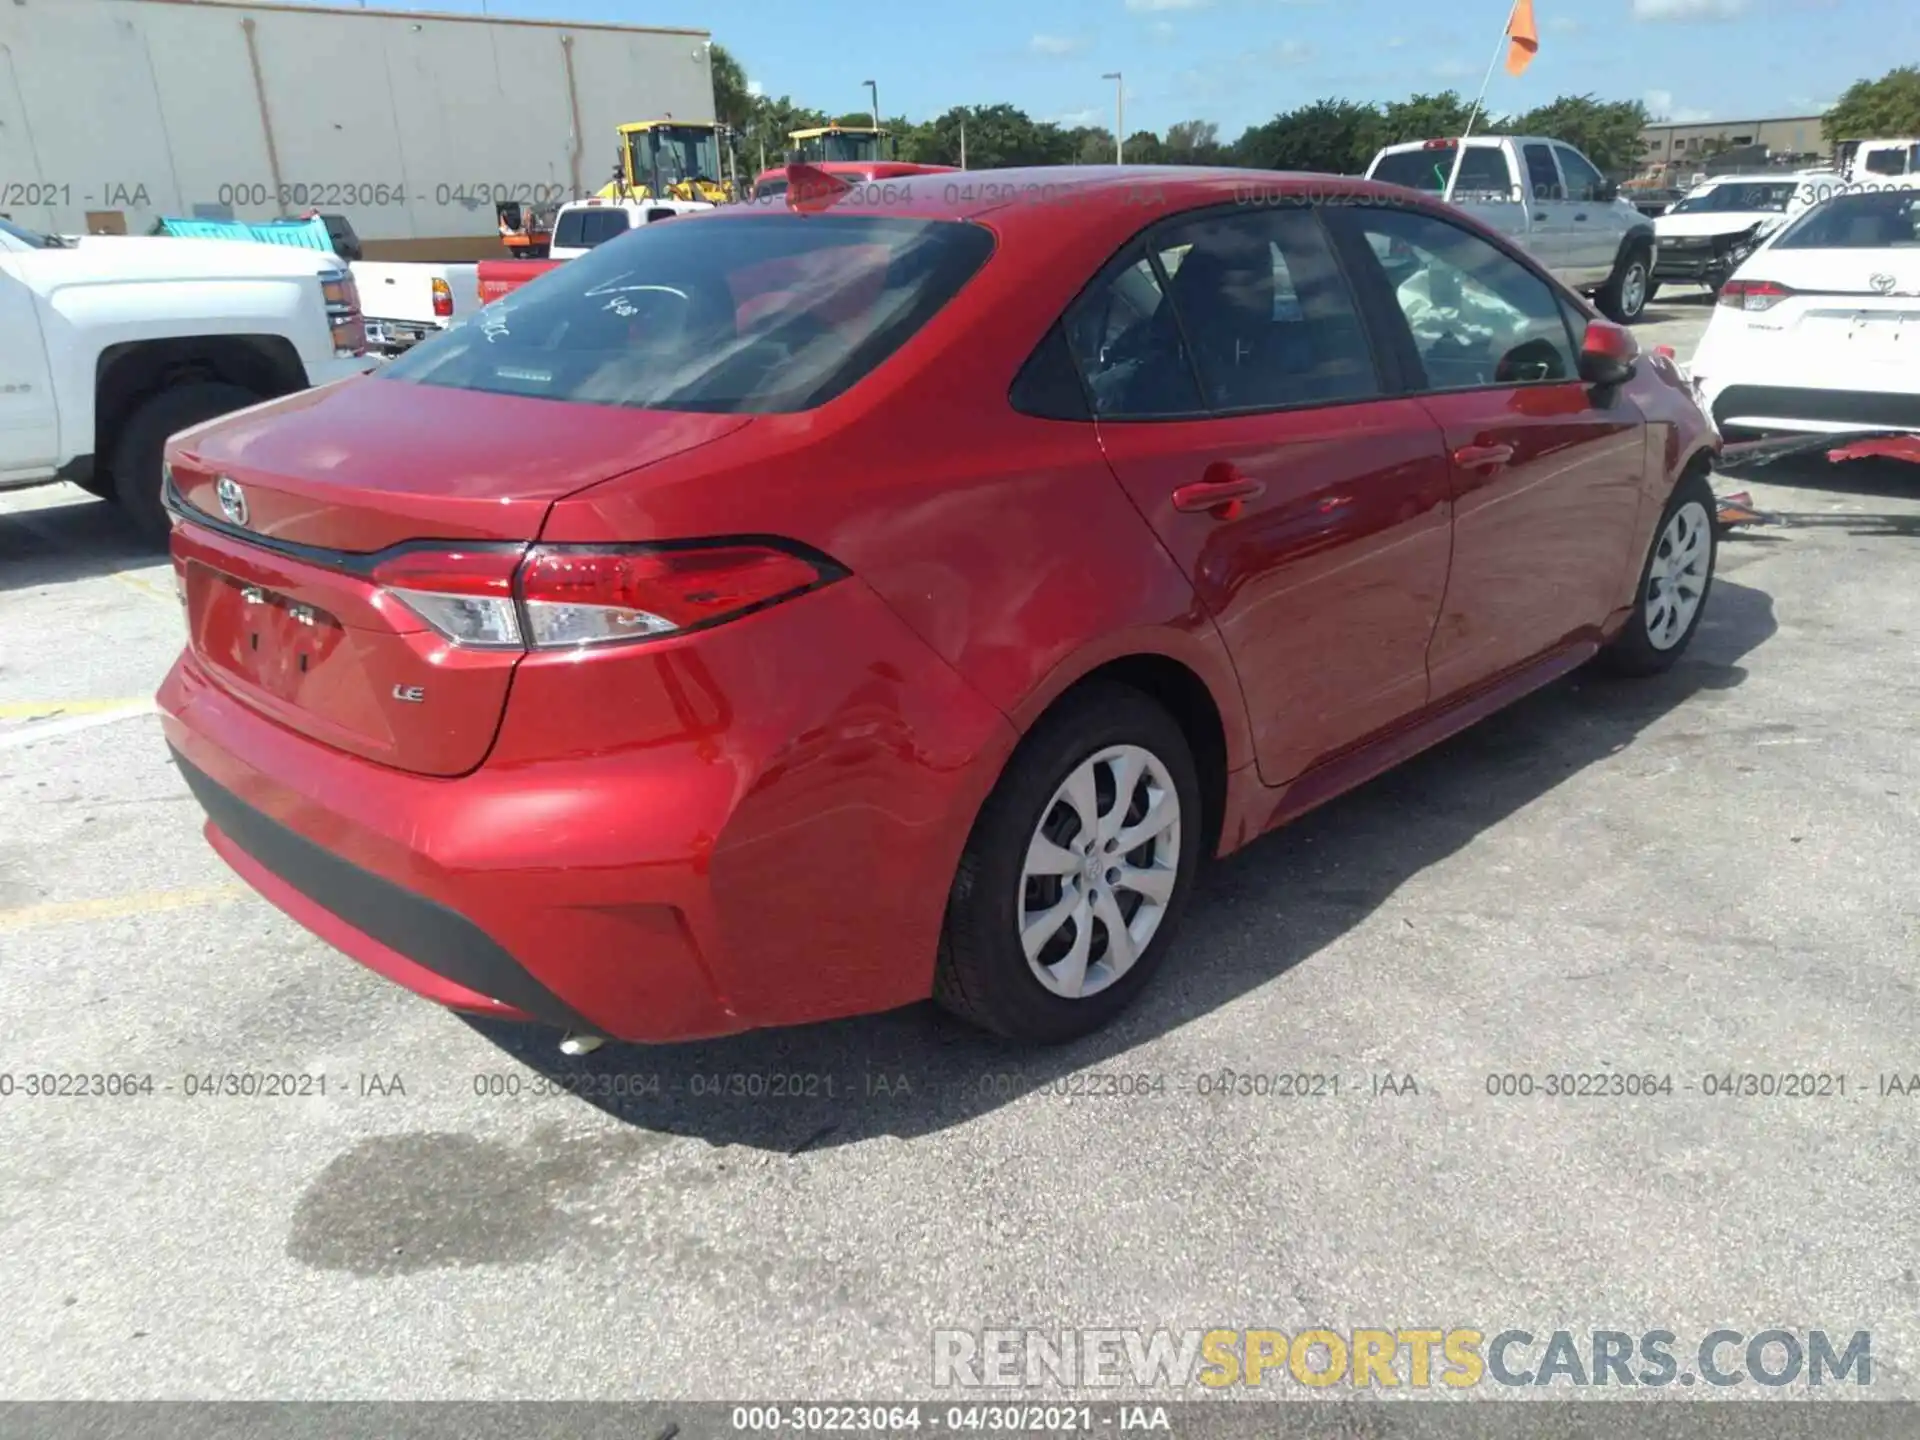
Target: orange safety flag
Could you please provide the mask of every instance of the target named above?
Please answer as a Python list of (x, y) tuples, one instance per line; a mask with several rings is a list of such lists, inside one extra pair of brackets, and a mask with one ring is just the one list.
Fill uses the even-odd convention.
[(1525, 70), (1538, 50), (1539, 44), (1534, 18), (1532, 0), (1516, 0), (1506, 28), (1509, 41), (1505, 65), (1508, 73), (1517, 76)]

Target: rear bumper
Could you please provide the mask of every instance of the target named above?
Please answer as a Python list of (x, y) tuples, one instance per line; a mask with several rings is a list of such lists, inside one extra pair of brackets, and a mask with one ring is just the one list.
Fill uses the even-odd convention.
[(1791, 431), (1810, 433), (1841, 433), (1871, 429), (1920, 430), (1920, 394), (1820, 387), (1736, 383), (1707, 387), (1702, 397), (1720, 430)]
[(934, 953), (952, 875), (975, 813), (1015, 741), (1014, 730), (857, 581), (848, 581), (713, 631), (618, 653), (525, 659), (489, 761), (457, 780), (411, 774), (335, 750), (256, 713), (212, 681), (189, 653), (177, 662), (158, 695), (165, 735), (208, 818), (207, 838), (244, 880), (321, 938), (393, 981), (444, 1005), (637, 1041), (689, 1039), (891, 1008), (930, 994)]

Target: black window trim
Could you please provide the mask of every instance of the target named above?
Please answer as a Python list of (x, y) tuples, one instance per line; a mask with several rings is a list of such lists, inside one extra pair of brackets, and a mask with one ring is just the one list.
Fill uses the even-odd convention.
[[(1347, 201), (1331, 206), (1302, 197), (1261, 208), (1311, 211), (1350, 295), (1374, 369), (1377, 393), (1277, 405), (1224, 408), (1214, 406), (1194, 356), (1183, 315), (1170, 297), (1169, 278), (1159, 258), (1161, 247), (1153, 243), (1155, 233), (1208, 216), (1246, 211), (1245, 201), (1211, 201), (1158, 216), (1122, 242), (1070, 299), (1035, 348), (1036, 355), (1056, 328), (1064, 332), (1066, 319), (1081, 302), (1113, 276), (1146, 260), (1180, 333), (1183, 359), (1202, 409), (1149, 415), (1101, 415), (1077, 358), (1069, 352), (1073, 371), (1086, 395), (1087, 423), (1131, 425), (1204, 422), (1383, 402), (1412, 393), (1411, 378), (1425, 373), (1417, 367), (1408, 373), (1403, 359), (1380, 332), (1389, 319), (1369, 308), (1366, 287), (1354, 273), (1334, 227), (1328, 223), (1328, 211), (1343, 208)], [(1016, 373), (1016, 382), (1036, 357), (1031, 353)], [(1383, 298), (1398, 315), (1390, 292)], [(1405, 330), (1404, 317), (1398, 317), (1398, 325)], [(1016, 412), (1031, 414), (1015, 403)]]
[[(1365, 272), (1367, 286), (1387, 308), (1394, 350), (1407, 378), (1413, 382), (1404, 393), (1416, 397), (1461, 395), (1523, 388), (1584, 383), (1577, 370), (1581, 346), (1573, 334), (1565, 311), (1569, 298), (1578, 312), (1594, 319), (1587, 304), (1529, 255), (1503, 240), (1439, 212), (1437, 208), (1393, 203), (1366, 203), (1362, 196), (1360, 203), (1338, 207), (1331, 226), (1350, 263)], [(1439, 388), (1430, 383), (1406, 318), (1395, 297), (1385, 272), (1360, 226), (1363, 213), (1408, 211), (1446, 225), (1489, 246), (1547, 284), (1575, 363), (1576, 373), (1564, 380), (1507, 381), (1482, 385)]]

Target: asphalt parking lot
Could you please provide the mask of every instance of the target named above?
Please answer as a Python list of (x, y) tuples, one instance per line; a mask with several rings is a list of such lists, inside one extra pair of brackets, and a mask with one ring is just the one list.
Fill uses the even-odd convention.
[[(1871, 1330), (1875, 1396), (1920, 1396), (1920, 1215), (1911, 1204), (1920, 1098), (1881, 1093), (1883, 1076), (1920, 1073), (1915, 716), (1920, 714), (1920, 472), (1862, 464), (1756, 478), (1755, 501), (1788, 522), (1727, 543), (1701, 635), (1674, 673), (1639, 684), (1577, 675), (1216, 868), (1189, 913), (1176, 963), (1116, 1031), (1058, 1052), (1013, 1057), (925, 1009), (791, 1032), (569, 1060), (514, 1027), (479, 1028), (409, 996), (335, 953), (239, 886), (208, 848), (146, 704), (183, 636), (167, 568), (123, 537), (106, 507), (65, 486), (0, 498), (0, 1077), (59, 1071), (153, 1078), (151, 1095), (0, 1099), (0, 1395), (18, 1399), (930, 1396), (935, 1327), (1400, 1327)], [(1671, 1076), (1672, 1093), (1575, 1099), (1490, 1097), (1487, 1077), (1564, 1071)], [(1788, 1072), (1844, 1076), (1844, 1095), (1709, 1097), (1703, 1076)], [(1220, 1073), (1326, 1075), (1339, 1089), (1302, 1098), (1218, 1093)], [(1663, 295), (1641, 339), (1691, 348), (1705, 307)], [(325, 1094), (222, 1095), (221, 1075), (324, 1075)], [(554, 1077), (585, 1076), (596, 1096), (551, 1093)]]

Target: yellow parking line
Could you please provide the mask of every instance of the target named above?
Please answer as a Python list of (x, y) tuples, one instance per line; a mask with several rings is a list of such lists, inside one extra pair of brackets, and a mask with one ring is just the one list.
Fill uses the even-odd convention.
[(106, 699), (46, 700), (0, 702), (0, 720), (34, 720), (95, 714), (121, 710), (131, 710), (150, 703), (150, 697)]
[(0, 932), (41, 928), (63, 924), (149, 914), (227, 902), (248, 893), (238, 883), (171, 891), (153, 891), (90, 900), (44, 903), (0, 911)]
[(179, 598), (175, 592), (138, 576), (111, 571), (109, 577), (147, 596), (158, 600), (170, 606), (179, 605)]

